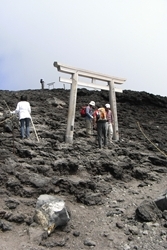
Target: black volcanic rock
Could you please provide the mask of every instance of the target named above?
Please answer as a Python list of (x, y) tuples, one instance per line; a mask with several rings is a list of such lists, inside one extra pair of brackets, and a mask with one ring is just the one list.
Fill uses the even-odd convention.
[[(68, 110), (68, 105), (70, 90), (56, 89), (49, 90), (4, 91), (0, 90), (0, 203), (0, 228), (6, 236), (12, 240), (7, 243), (1, 236), (0, 245), (6, 249), (11, 249), (14, 243), (13, 250), (30, 249), (43, 250), (48, 248), (66, 247), (63, 249), (84, 249), (84, 239), (89, 239), (97, 244), (90, 244), (98, 249), (148, 249), (148, 243), (151, 249), (163, 249), (164, 239), (153, 241), (153, 237), (160, 235), (161, 227), (149, 231), (150, 237), (145, 235), (145, 231), (138, 236), (141, 238), (140, 243), (134, 233), (131, 237), (132, 228), (138, 228), (137, 232), (142, 232), (144, 226), (135, 217), (136, 206), (143, 201), (151, 198), (155, 199), (158, 195), (157, 184), (164, 188), (167, 183), (161, 183), (161, 179), (165, 182), (167, 162), (167, 125), (166, 120), (167, 98), (146, 93), (127, 90), (116, 94), (119, 131), (120, 139), (116, 141), (107, 149), (99, 150), (96, 143), (96, 133), (90, 138), (85, 137), (85, 122), (79, 112), (81, 107), (93, 100), (97, 103), (105, 104), (109, 102), (109, 96), (107, 91), (90, 91), (86, 89), (78, 89), (74, 131), (73, 144), (66, 144), (64, 141), (66, 130)], [(72, 215), (68, 227), (57, 230), (48, 238), (43, 237), (40, 230), (38, 231), (37, 226), (33, 220), (33, 216), (36, 200), (41, 194), (46, 194), (59, 196), (65, 200), (70, 208)], [(30, 140), (20, 140), (18, 117), (10, 115), (5, 103), (14, 111), (22, 93), (27, 95), (32, 108), (32, 119), (39, 138), (38, 142), (31, 123)], [(164, 225), (164, 219), (159, 216), (146, 218), (146, 221), (157, 220), (158, 225)], [(144, 213), (143, 218), (147, 212), (140, 205), (140, 215)], [(120, 228), (116, 226), (119, 220), (125, 226)], [(150, 188), (153, 188), (152, 197), (150, 197)], [(27, 235), (26, 231), (31, 231), (31, 237)], [(36, 238), (32, 243), (30, 238)], [(79, 232), (76, 237), (75, 232)]]

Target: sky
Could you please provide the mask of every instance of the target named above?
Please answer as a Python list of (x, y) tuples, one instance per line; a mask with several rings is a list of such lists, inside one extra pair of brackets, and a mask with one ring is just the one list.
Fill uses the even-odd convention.
[[(46, 89), (48, 87), (47, 83), (55, 82), (54, 88), (70, 88), (70, 85), (59, 82), (59, 76), (63, 76), (53, 65), (54, 61), (77, 68), (127, 79), (120, 87), (123, 90), (144, 91), (153, 94), (167, 97), (167, 0), (0, 0), (0, 90), (14, 90), (41, 89), (40, 79), (44, 80)], [(63, 78), (69, 78), (69, 74)]]

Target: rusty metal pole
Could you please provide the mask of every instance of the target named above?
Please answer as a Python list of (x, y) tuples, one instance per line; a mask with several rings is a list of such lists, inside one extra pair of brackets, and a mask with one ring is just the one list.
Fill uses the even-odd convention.
[(113, 132), (113, 139), (117, 141), (119, 140), (119, 136), (118, 123), (117, 112), (116, 97), (114, 85), (114, 80), (111, 80), (109, 83), (109, 98), (112, 112), (114, 117)]
[[(13, 153), (15, 153), (15, 147), (14, 140), (15, 142), (14, 128), (14, 117), (12, 113), (12, 120), (11, 118), (12, 124), (12, 129), (13, 143)], [(11, 111), (8, 105), (5, 100), (3, 101), (5, 102), (7, 109), (8, 107), (9, 113)]]
[(67, 128), (66, 132), (65, 141), (67, 143), (71, 143), (72, 145), (73, 141), (74, 125), (75, 117), (76, 104), (77, 94), (77, 87), (78, 79), (78, 75), (79, 74), (75, 73), (72, 76), (72, 81), (70, 93), (69, 105), (68, 112)]

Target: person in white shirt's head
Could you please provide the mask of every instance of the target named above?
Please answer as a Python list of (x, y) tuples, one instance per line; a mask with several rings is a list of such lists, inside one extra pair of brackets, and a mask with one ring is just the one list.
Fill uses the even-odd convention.
[(21, 137), (22, 139), (27, 138), (29, 138), (30, 132), (29, 126), (30, 122), (30, 117), (31, 119), (30, 113), (31, 115), (31, 109), (30, 104), (27, 100), (27, 96), (26, 95), (22, 95), (20, 100), (17, 105), (16, 109), (13, 111), (10, 112), (13, 114), (17, 114), (18, 112), (20, 123), (21, 129), (20, 127)]

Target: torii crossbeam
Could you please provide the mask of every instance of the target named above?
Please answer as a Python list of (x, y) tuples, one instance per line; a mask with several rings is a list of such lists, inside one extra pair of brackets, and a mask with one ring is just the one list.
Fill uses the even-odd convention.
[[(119, 140), (118, 121), (117, 114), (116, 97), (115, 92), (122, 92), (122, 90), (120, 89), (115, 88), (114, 84), (122, 84), (127, 80), (124, 78), (122, 78), (111, 76), (106, 75), (85, 70), (76, 68), (69, 66), (56, 62), (52, 63), (57, 69), (59, 72), (66, 73), (71, 75), (70, 79), (61, 78), (60, 76), (59, 80), (60, 82), (64, 82), (70, 84), (71, 84), (70, 96), (68, 113), (68, 117), (66, 135), (65, 139), (66, 143), (73, 143), (74, 119), (75, 120), (76, 101), (77, 97), (77, 87), (79, 86), (83, 86), (91, 88), (101, 89), (105, 90), (109, 90), (109, 99), (112, 111), (114, 116), (113, 135), (113, 139), (115, 140)], [(78, 77), (82, 77), (91, 79), (91, 83), (89, 83), (78, 81)], [(97, 80), (107, 83), (107, 85), (97, 84), (96, 81)]]

